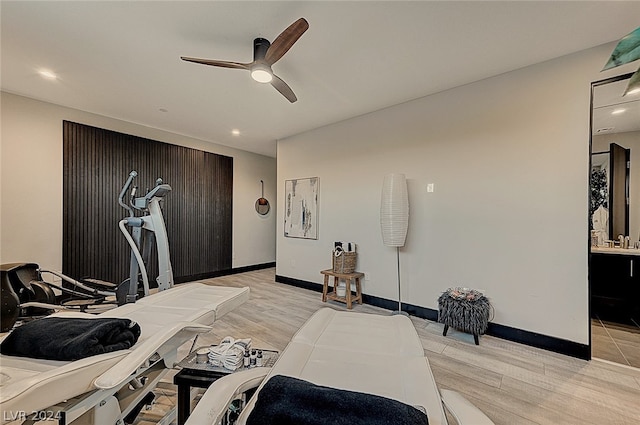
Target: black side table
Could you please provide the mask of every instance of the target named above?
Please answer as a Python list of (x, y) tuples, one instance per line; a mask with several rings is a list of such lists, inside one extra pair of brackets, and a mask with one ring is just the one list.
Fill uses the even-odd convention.
[[(206, 363), (196, 363), (196, 352), (201, 348), (208, 348), (206, 347), (200, 347), (195, 349), (186, 357), (175, 366), (183, 368), (174, 376), (173, 383), (177, 385), (178, 394), (177, 407), (177, 425), (184, 425), (191, 412), (191, 398), (190, 393), (192, 387), (201, 388), (205, 389), (218, 379), (235, 372), (246, 370), (247, 368), (242, 367), (234, 371)], [(267, 350), (261, 350), (263, 354), (263, 363), (262, 367), (271, 367), (277, 359), (279, 354), (277, 351)]]

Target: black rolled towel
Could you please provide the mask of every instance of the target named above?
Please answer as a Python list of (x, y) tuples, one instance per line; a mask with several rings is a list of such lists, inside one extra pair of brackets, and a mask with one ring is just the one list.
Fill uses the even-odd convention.
[(42, 359), (71, 361), (99, 354), (130, 348), (136, 343), (140, 335), (141, 330), (138, 324), (128, 319), (112, 318), (75, 318), (49, 317), (28, 322), (13, 330), (0, 344), (0, 353), (7, 355)]
[(281, 375), (275, 375), (267, 381), (258, 394), (255, 405), (247, 420), (247, 425), (415, 425), (428, 425), (427, 415), (414, 407), (386, 397), (316, 385), (307, 381)]

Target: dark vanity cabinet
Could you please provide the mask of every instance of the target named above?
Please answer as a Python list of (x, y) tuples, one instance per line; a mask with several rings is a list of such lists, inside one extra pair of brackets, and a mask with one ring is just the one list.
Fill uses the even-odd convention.
[(604, 320), (627, 323), (633, 318), (637, 323), (640, 319), (640, 255), (628, 255), (613, 253), (596, 253), (592, 252), (590, 258), (591, 301), (592, 317), (597, 317)]

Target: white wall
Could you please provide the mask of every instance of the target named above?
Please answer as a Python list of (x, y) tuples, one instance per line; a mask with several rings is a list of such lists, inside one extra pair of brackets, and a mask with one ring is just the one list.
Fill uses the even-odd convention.
[[(163, 131), (34, 100), (2, 92), (1, 97), (1, 132), (0, 259), (0, 263), (21, 262), (35, 262), (47, 268), (61, 271), (62, 263), (62, 153), (62, 121), (67, 120), (138, 136), (233, 157), (234, 164), (233, 211), (233, 268), (275, 261), (276, 159), (250, 153)], [(260, 179), (265, 181), (265, 197), (272, 202), (272, 212), (266, 216), (260, 216), (255, 212), (254, 203), (261, 194)]]
[[(394, 172), (407, 174), (410, 200), (410, 222), (406, 246), (401, 251), (402, 301), (437, 310), (437, 297), (449, 286), (466, 286), (484, 290), (494, 305), (496, 323), (588, 345), (589, 328), (587, 267), (590, 82), (628, 71), (629, 68), (599, 73), (614, 45), (606, 45), (429, 96), (282, 140), (278, 144), (278, 198), (283, 200), (285, 179), (319, 176), (319, 240), (292, 239), (283, 237), (283, 211), (279, 208), (277, 226), (277, 275), (321, 283), (320, 270), (331, 267), (330, 254), (334, 239), (358, 242), (358, 269), (367, 275), (362, 290), (368, 294), (397, 301), (396, 250), (383, 246), (378, 219), (383, 175)], [(434, 193), (425, 192), (428, 182), (436, 184)]]
[[(629, 184), (630, 194), (629, 217), (629, 224), (630, 240), (635, 241), (640, 240), (640, 132), (629, 132), (599, 135), (593, 136), (592, 147), (592, 151), (597, 152), (609, 151), (610, 143), (615, 143), (625, 148), (630, 149), (630, 167)], [(613, 235), (609, 237), (614, 240), (617, 235)]]

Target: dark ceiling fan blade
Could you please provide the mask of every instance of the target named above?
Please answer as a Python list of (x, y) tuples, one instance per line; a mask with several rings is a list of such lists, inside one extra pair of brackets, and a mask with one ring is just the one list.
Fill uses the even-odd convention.
[(265, 57), (266, 62), (271, 65), (278, 61), (292, 46), (303, 34), (309, 27), (308, 23), (304, 18), (300, 18), (283, 31), (274, 41), (269, 48)]
[(253, 63), (243, 63), (224, 61), (215, 60), (203, 59), (188, 57), (183, 57), (180, 58), (185, 61), (197, 63), (207, 65), (221, 67), (237, 69), (242, 69), (249, 70), (252, 64)]
[(274, 74), (271, 83), (271, 85), (275, 88), (292, 103), (296, 102), (297, 98), (293, 91), (284, 81), (275, 75)]

